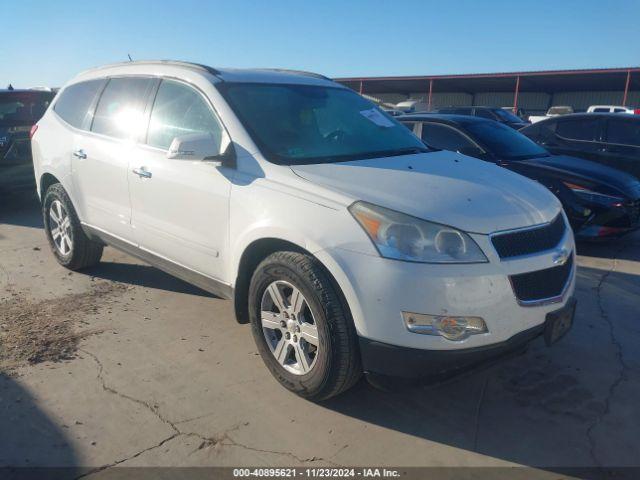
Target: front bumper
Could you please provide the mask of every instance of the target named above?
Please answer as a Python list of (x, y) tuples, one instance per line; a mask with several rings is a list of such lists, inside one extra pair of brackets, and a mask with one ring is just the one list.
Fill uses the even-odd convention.
[(360, 337), (359, 342), (363, 368), (366, 373), (403, 378), (424, 378), (435, 377), (445, 374), (453, 374), (458, 371), (473, 367), (479, 367), (490, 361), (518, 350), (542, 334), (544, 330), (544, 323), (521, 332), (503, 342), (473, 348), (457, 350), (429, 350), (401, 347), (371, 340)]
[[(488, 263), (447, 265), (404, 262), (352, 251), (345, 248), (331, 248), (314, 253), (333, 275), (343, 293), (351, 311), (357, 334), (367, 342), (428, 351), (444, 351), (465, 350), (499, 344), (507, 341), (518, 334), (543, 324), (547, 314), (564, 306), (573, 295), (575, 287), (575, 260), (572, 266), (562, 295), (547, 302), (526, 305), (520, 304), (509, 279), (524, 273), (541, 271), (555, 266), (559, 251), (574, 252), (575, 246), (572, 231), (568, 227), (559, 244), (552, 250), (514, 258), (500, 259), (488, 236), (471, 234), (488, 258)], [(403, 321), (402, 312), (444, 316), (465, 316), (482, 317), (489, 332), (473, 335), (461, 341), (451, 341), (441, 336), (419, 334), (408, 331)]]

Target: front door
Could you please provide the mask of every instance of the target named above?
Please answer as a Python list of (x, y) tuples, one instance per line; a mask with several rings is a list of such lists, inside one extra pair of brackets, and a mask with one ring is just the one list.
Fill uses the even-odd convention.
[(174, 138), (195, 133), (211, 133), (220, 143), (223, 133), (223, 128), (204, 96), (190, 86), (174, 80), (163, 80), (160, 85), (151, 112), (146, 144), (139, 146), (128, 173), (132, 208), (132, 225), (140, 248), (200, 274), (219, 280), (224, 280), (223, 261), (228, 249), (228, 212), (232, 170), (203, 161), (168, 159), (167, 152)]

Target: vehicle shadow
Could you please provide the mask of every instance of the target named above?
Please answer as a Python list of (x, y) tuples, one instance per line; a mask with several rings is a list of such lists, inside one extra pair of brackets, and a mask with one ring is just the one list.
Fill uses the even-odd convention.
[(198, 296), (203, 296), (217, 298), (216, 296), (197, 287), (183, 281), (151, 266), (143, 264), (107, 262), (103, 261), (93, 267), (83, 269), (80, 273), (97, 278), (143, 287)]
[[(437, 384), (412, 386), (386, 392), (375, 389), (363, 381), (343, 395), (322, 403), (324, 407), (363, 421), (432, 442), (446, 445), (496, 459), (567, 475), (567, 469), (581, 468), (578, 478), (602, 478), (603, 471), (597, 466), (640, 466), (640, 447), (636, 441), (640, 412), (636, 407), (634, 397), (640, 388), (640, 331), (637, 326), (637, 311), (640, 294), (640, 274), (634, 275), (580, 267), (577, 288), (578, 308), (574, 326), (565, 338), (548, 349), (541, 338), (534, 340), (525, 353), (500, 360), (492, 365), (459, 375)], [(470, 464), (468, 455), (457, 462), (454, 449), (451, 457), (439, 459), (440, 464)], [(425, 448), (423, 443), (415, 448)]]
[(640, 231), (616, 239), (612, 239), (601, 243), (593, 242), (579, 242), (577, 245), (577, 251), (579, 255), (606, 259), (607, 258), (616, 258), (620, 260), (640, 261)]
[(0, 225), (4, 224), (36, 228), (42, 228), (43, 224), (40, 207), (40, 202), (35, 190), (24, 190), (11, 193), (4, 192), (0, 192)]
[(50, 417), (39, 407), (36, 399), (14, 379), (0, 372), (0, 478), (36, 478), (59, 479), (75, 478), (82, 472), (78, 467), (79, 461), (67, 433), (60, 429)]

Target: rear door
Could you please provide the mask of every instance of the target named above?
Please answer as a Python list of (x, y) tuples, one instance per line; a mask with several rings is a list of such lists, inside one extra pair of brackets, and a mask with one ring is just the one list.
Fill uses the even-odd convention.
[(135, 150), (135, 144), (144, 132), (146, 124), (145, 116), (145, 105), (158, 80), (144, 77), (124, 77), (110, 79), (104, 88), (96, 106), (89, 132), (80, 132), (76, 135), (72, 155), (73, 172), (75, 187), (78, 197), (84, 208), (84, 221), (90, 225), (113, 236), (134, 243), (134, 238), (131, 227), (131, 210), (128, 181), (128, 168)]
[(606, 120), (605, 139), (602, 150), (602, 162), (611, 166), (630, 173), (640, 178), (640, 118), (630, 117), (625, 116), (617, 117), (608, 117)]

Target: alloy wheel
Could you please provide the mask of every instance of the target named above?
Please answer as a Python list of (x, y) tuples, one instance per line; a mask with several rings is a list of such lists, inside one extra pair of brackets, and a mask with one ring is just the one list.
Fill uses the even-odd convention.
[(320, 344), (317, 326), (313, 315), (307, 301), (298, 288), (286, 281), (278, 280), (271, 283), (264, 292), (261, 303), (261, 322), (263, 333), (271, 352), (281, 366), (291, 373), (298, 375), (308, 374), (313, 368), (317, 359), (320, 348)]
[(51, 236), (58, 252), (64, 256), (68, 255), (72, 251), (73, 245), (71, 222), (71, 219), (67, 211), (63, 205), (59, 200), (53, 200), (49, 209), (49, 227)]

